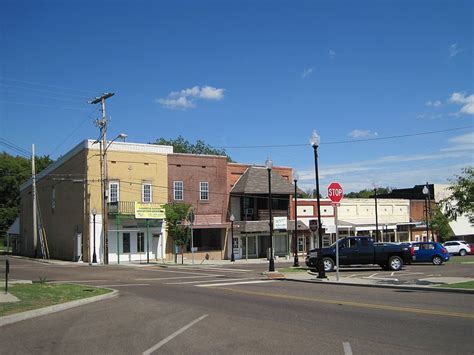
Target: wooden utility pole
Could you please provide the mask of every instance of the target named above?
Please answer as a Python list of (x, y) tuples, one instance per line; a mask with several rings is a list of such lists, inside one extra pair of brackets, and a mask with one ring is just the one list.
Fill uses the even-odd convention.
[(33, 228), (33, 239), (34, 255), (36, 258), (37, 254), (37, 245), (38, 241), (37, 230), (38, 232), (37, 223), (37, 197), (36, 184), (35, 161), (35, 146), (36, 145), (32, 144), (32, 206)]

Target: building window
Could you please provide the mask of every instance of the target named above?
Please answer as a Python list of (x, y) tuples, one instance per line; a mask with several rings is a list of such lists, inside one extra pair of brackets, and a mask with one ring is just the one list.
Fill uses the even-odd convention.
[(207, 182), (200, 182), (200, 200), (208, 200), (209, 198), (209, 183)]
[(150, 182), (144, 182), (142, 185), (142, 202), (147, 202), (151, 203), (152, 201), (152, 186)]
[(123, 233), (123, 253), (130, 253), (130, 233)]
[(144, 241), (145, 243), (144, 234), (143, 232), (138, 232), (137, 235), (137, 252), (144, 252), (145, 250)]
[(173, 188), (174, 194), (174, 200), (183, 200), (183, 182), (181, 181), (174, 181), (174, 190)]
[(119, 201), (119, 182), (117, 181), (111, 181), (109, 184), (109, 202), (113, 203)]

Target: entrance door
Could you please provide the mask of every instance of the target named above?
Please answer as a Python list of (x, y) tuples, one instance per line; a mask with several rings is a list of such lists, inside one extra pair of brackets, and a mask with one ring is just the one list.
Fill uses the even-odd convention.
[[(257, 247), (256, 236), (247, 236), (243, 237), (242, 235), (241, 239), (242, 253), (242, 258), (247, 258), (245, 257), (253, 258), (257, 257)], [(248, 245), (248, 249), (247, 251), (247, 247)]]
[(268, 256), (268, 248), (270, 248), (270, 236), (268, 235), (260, 235), (258, 239), (259, 241), (259, 253), (258, 257), (261, 258), (267, 258)]

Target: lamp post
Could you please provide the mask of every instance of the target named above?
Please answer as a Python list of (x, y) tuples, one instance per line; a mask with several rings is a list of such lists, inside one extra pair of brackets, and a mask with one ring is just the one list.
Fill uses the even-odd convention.
[(235, 218), (233, 214), (232, 213), (230, 217), (231, 227), (231, 262), (235, 262), (234, 247), (234, 224)]
[(375, 185), (374, 190), (375, 208), (375, 217), (376, 227), (375, 242), (379, 241), (378, 240), (378, 236), (379, 232), (378, 227), (378, 214), (377, 197), (377, 188)]
[(269, 158), (268, 158), (265, 163), (266, 168), (268, 173), (268, 185), (269, 191), (268, 198), (269, 220), (270, 241), (269, 270), (270, 272), (274, 272), (275, 270), (273, 254), (273, 232), (272, 209), (272, 205), (271, 182), (271, 172), (273, 165), (273, 161)]
[(97, 212), (96, 208), (94, 208), (92, 209), (93, 219), (93, 251), (92, 264), (97, 263), (96, 248), (96, 216)]
[(430, 192), (428, 186), (428, 182), (427, 182), (422, 191), (425, 197), (425, 205), (426, 223), (426, 231), (427, 235), (426, 237), (426, 241), (429, 241), (429, 225), (428, 202)]
[(320, 143), (320, 137), (315, 130), (313, 132), (310, 139), (310, 143), (313, 148), (314, 154), (315, 173), (316, 187), (317, 206), (318, 212), (318, 269), (318, 278), (326, 278), (322, 256), (322, 226), (321, 219), (320, 196), (319, 185), (318, 162), (318, 154), (317, 150)]
[(192, 261), (193, 266), (194, 264), (194, 254), (193, 237), (193, 226), (195, 219), (194, 211), (192, 209), (189, 211), (188, 218), (189, 223), (190, 221), (191, 235), (191, 245)]
[[(107, 216), (108, 182), (107, 154), (107, 150), (114, 141), (118, 139), (124, 139), (128, 136), (126, 134), (122, 133), (117, 136), (111, 141), (106, 145), (105, 133), (104, 131), (102, 141), (100, 141), (101, 180), (102, 196), (102, 221), (103, 237), (104, 241), (103, 245), (103, 256), (104, 264), (108, 264), (108, 220)], [(105, 109), (103, 105), (103, 112), (105, 117)], [(117, 252), (119, 246), (117, 242)]]
[(293, 178), (295, 189), (294, 197), (295, 201), (295, 217), (294, 238), (294, 262), (293, 267), (297, 267), (299, 266), (298, 253), (297, 243), (298, 237), (297, 235), (298, 231), (298, 222), (297, 197), (297, 183), (299, 176), (297, 172), (294, 172), (293, 177)]

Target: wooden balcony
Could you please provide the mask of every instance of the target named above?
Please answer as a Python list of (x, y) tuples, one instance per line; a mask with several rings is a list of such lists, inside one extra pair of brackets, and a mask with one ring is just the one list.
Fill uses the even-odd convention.
[[(258, 212), (258, 220), (262, 221), (263, 220), (269, 220), (269, 213), (268, 209), (259, 209)], [(275, 217), (287, 217), (288, 215), (288, 211), (286, 210), (272, 210), (272, 216)]]

